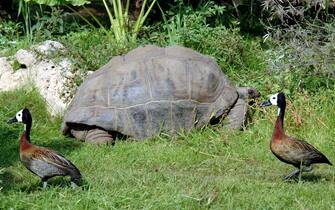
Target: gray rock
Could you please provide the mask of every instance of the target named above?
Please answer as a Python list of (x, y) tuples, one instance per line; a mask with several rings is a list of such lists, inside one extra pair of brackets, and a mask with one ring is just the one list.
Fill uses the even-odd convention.
[[(66, 58), (58, 58), (56, 62), (46, 56), (41, 56), (41, 54), (47, 55), (51, 52), (63, 52), (65, 49), (62, 44), (54, 41), (46, 41), (41, 44), (28, 49), (29, 50), (22, 49), (17, 52), (14, 57), (0, 57), (0, 91), (6, 91), (15, 89), (24, 85), (35, 85), (39, 91), (41, 95), (47, 102), (50, 113), (53, 115), (63, 112), (68, 103), (72, 98), (72, 93), (77, 89), (73, 80), (77, 76), (71, 72), (71, 66), (72, 64), (70, 60)], [(15, 60), (26, 67), (15, 71), (11, 65), (11, 63)]]
[(36, 60), (36, 55), (32, 52), (27, 50), (21, 49), (16, 52), (15, 57), (18, 62), (19, 63), (25, 65), (26, 67), (30, 67), (35, 64)]

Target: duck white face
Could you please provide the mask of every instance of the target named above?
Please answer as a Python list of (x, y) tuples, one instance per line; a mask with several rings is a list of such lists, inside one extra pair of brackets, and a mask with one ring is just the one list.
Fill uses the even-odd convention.
[(18, 112), (17, 112), (15, 116), (9, 120), (8, 121), (9, 124), (17, 122), (20, 122), (24, 124), (24, 130), (28, 129), (26, 128), (30, 129), (32, 124), (32, 118), (30, 113), (28, 109), (26, 108), (23, 109)]
[(21, 110), (20, 111), (16, 113), (16, 118), (18, 122), (23, 122), (23, 109)]
[(8, 123), (23, 122), (23, 109), (21, 110), (18, 112), (17, 112), (15, 116), (9, 120), (8, 119)]
[(276, 94), (271, 95), (269, 100), (271, 104), (272, 105), (276, 105), (277, 107), (278, 103), (278, 93)]
[(286, 103), (285, 98), (285, 94), (283, 92), (279, 92), (279, 93), (274, 94), (270, 96), (269, 100), (263, 102), (259, 105), (262, 107), (274, 105), (278, 107), (278, 116), (279, 116), (282, 110), (285, 111)]
[(269, 100), (263, 102), (259, 105), (262, 107), (274, 105), (277, 106), (278, 104), (278, 93), (271, 95), (269, 99)]

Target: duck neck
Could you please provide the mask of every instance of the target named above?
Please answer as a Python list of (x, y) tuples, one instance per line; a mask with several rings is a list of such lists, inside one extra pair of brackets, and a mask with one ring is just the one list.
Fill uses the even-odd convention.
[(20, 146), (21, 150), (25, 149), (26, 148), (30, 145), (30, 136), (31, 124), (33, 123), (29, 122), (26, 124), (24, 124), (24, 131), (22, 135), (21, 134), (20, 142)]
[(285, 111), (285, 106), (281, 107), (278, 107), (278, 114), (277, 119), (275, 123), (275, 127), (273, 133), (273, 139), (279, 139), (284, 135), (285, 135), (284, 131), (284, 127), (283, 127)]

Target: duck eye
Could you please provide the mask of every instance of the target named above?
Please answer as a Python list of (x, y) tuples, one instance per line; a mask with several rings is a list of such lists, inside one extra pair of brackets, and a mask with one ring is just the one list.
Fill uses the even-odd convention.
[(274, 96), (273, 99), (276, 99)]

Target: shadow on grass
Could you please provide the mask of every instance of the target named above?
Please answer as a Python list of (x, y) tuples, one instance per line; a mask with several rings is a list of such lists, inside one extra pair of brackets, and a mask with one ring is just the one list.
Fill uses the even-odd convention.
[(16, 162), (19, 161), (19, 150), (18, 135), (19, 131), (17, 130), (0, 128), (0, 167), (7, 167), (12, 165)]
[(35, 182), (32, 184), (23, 186), (19, 188), (19, 192), (20, 191), (30, 194), (28, 193), (34, 193), (38, 191), (46, 191), (50, 189), (58, 189), (56, 188), (63, 189), (68, 189), (79, 191), (86, 191), (90, 189), (90, 185), (83, 179), (78, 183), (78, 186), (73, 189), (71, 186), (70, 178), (68, 177), (52, 177), (54, 178), (50, 178), (47, 183), (47, 186), (44, 190), (42, 186), (43, 185), (41, 181)]
[[(325, 177), (320, 175), (310, 174), (305, 174), (301, 176), (301, 178), (300, 182), (305, 183), (303, 182), (317, 183), (326, 179), (328, 181), (332, 181), (325, 178), (327, 177)], [(283, 180), (283, 181), (289, 183), (295, 184), (299, 183), (299, 178), (294, 178), (296, 179), (285, 180), (287, 181)]]
[(69, 177), (56, 177), (49, 179), (48, 182), (46, 189), (43, 189), (42, 184), (41, 182), (35, 182), (34, 184), (22, 186), (19, 190), (20, 191), (28, 193), (34, 193), (37, 191), (46, 191), (49, 189), (59, 188), (63, 189), (67, 189), (78, 190), (87, 191), (90, 187), (88, 183), (84, 180), (81, 180), (78, 186), (74, 189), (72, 189)]
[[(302, 176), (302, 181), (305, 182), (309, 182), (316, 183), (326, 179), (326, 177), (324, 176), (312, 174), (307, 174)], [(329, 181), (331, 180), (326, 180)]]
[(6, 170), (1, 174), (0, 175), (0, 179), (2, 182), (1, 184), (2, 190), (0, 191), (5, 192), (12, 188), (13, 184), (13, 183), (17, 182), (17, 181), (14, 175), (11, 171)]

